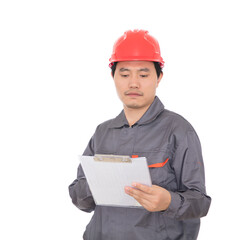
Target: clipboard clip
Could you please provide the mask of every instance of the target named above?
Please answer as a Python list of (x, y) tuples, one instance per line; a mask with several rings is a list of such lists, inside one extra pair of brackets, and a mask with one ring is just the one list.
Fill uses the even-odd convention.
[(121, 155), (108, 155), (96, 154), (94, 155), (94, 159), (95, 161), (104, 162), (114, 162), (121, 163), (119, 162), (126, 163), (132, 163), (132, 161), (129, 156)]

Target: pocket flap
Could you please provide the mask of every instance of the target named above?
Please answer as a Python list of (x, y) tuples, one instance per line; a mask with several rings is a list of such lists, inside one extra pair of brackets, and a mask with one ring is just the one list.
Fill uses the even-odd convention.
[(162, 167), (168, 162), (169, 158), (167, 158), (164, 162), (160, 163), (157, 163), (153, 164), (147, 166), (150, 168), (158, 168)]

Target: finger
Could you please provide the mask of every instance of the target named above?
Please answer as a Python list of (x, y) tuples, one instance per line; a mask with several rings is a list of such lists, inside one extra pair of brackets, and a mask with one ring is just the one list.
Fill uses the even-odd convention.
[(128, 195), (132, 197), (140, 203), (145, 209), (149, 210), (151, 208), (151, 204), (150, 200), (146, 198), (147, 196), (148, 195), (144, 193), (139, 190), (137, 190), (133, 188), (129, 187), (125, 187), (125, 191)]
[(134, 182), (133, 184), (132, 182), (132, 186), (136, 188), (137, 189), (138, 189), (143, 192), (148, 194), (152, 194), (153, 192), (153, 188), (146, 185), (145, 185), (138, 183)]
[(133, 197), (137, 200), (140, 199), (138, 200), (143, 199), (147, 199), (149, 198), (148, 194), (141, 191), (141, 190), (130, 187), (125, 187), (125, 192), (129, 195)]
[(156, 205), (155, 205), (151, 202), (152, 201), (145, 198), (141, 198), (135, 195), (134, 194), (134, 199), (139, 203), (148, 211), (152, 212), (157, 211)]
[(136, 199), (135, 197), (135, 199), (140, 205), (146, 209), (146, 210), (151, 211), (151, 204), (148, 200), (144, 199)]

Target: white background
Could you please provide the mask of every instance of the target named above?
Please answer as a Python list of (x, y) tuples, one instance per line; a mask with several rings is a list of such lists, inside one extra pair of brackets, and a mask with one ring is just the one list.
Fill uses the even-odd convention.
[(248, 134), (248, 108), (249, 52), (248, 1), (195, 0), (155, 1), (135, 0), (117, 1), (68, 1), (62, 0), (24, 1), (2, 0), (0, 4), (0, 182), (0, 216), (1, 224), (0, 239), (82, 239), (82, 235), (91, 215), (80, 211), (72, 204), (68, 192), (68, 185), (75, 179), (78, 162), (77, 156), (83, 152), (97, 125), (105, 120), (115, 117), (123, 107), (116, 94), (108, 63), (114, 41), (128, 29), (146, 29), (159, 40), (163, 57), (165, 61), (164, 77), (158, 89), (158, 95), (167, 109), (177, 112), (191, 122), (201, 139), (206, 170), (206, 178), (207, 192), (213, 199), (209, 214), (203, 221), (198, 240), (221, 239), (245, 239), (249, 222), (242, 217), (248, 216)]

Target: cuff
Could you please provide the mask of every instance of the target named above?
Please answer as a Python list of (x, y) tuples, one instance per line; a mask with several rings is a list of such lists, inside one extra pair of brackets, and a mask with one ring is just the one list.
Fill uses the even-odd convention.
[(172, 218), (176, 218), (177, 216), (178, 211), (180, 208), (182, 204), (182, 199), (180, 195), (174, 192), (169, 191), (171, 195), (171, 202), (168, 208), (164, 211), (162, 211), (162, 214), (165, 216)]

